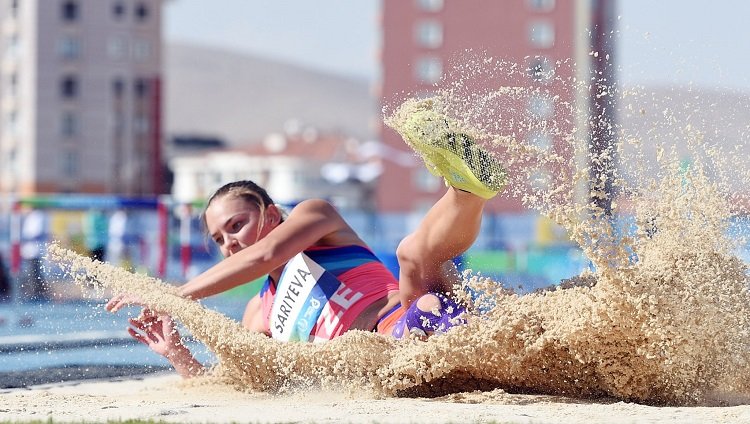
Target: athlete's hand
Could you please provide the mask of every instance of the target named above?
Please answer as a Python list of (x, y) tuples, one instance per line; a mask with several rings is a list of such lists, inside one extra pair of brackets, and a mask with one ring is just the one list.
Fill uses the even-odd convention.
[(110, 312), (114, 313), (118, 311), (124, 307), (134, 305), (142, 306), (146, 306), (140, 297), (134, 294), (124, 293), (116, 295), (109, 300), (105, 306), (105, 309)]
[(139, 317), (129, 319), (130, 326), (127, 330), (131, 337), (146, 345), (152, 350), (157, 353), (168, 358), (181, 352), (185, 349), (181, 341), (181, 337), (169, 315), (160, 314), (148, 309), (144, 309), (143, 313)]

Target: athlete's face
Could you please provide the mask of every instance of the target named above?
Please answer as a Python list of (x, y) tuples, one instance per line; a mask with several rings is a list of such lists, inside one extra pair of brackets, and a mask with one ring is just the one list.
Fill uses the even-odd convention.
[(205, 221), (210, 236), (220, 249), (224, 257), (228, 257), (249, 246), (254, 244), (269, 232), (273, 224), (273, 217), (266, 216), (263, 227), (259, 232), (260, 212), (256, 205), (239, 198), (228, 196), (214, 199), (205, 211)]

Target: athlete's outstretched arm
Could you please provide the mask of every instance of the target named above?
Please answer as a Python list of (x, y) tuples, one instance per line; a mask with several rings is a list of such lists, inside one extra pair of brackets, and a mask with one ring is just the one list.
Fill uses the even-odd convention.
[(356, 238), (356, 235), (331, 204), (318, 198), (302, 202), (294, 208), (284, 222), (280, 223), (265, 236), (254, 244), (233, 254), (180, 287), (180, 293), (184, 296), (197, 299), (220, 293), (268, 274), (285, 263), (295, 255), (326, 238)]

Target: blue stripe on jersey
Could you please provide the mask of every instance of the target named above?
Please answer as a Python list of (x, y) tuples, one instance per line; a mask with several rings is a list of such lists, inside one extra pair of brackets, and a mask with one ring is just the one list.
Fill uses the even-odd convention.
[[(270, 288), (272, 283), (270, 276), (268, 277), (267, 277), (264, 283), (259, 292), (261, 299)], [(276, 282), (273, 282), (274, 286)]]
[(308, 250), (304, 252), (307, 255), (322, 267), (337, 277), (343, 273), (364, 264), (371, 262), (380, 262), (374, 254), (364, 247), (354, 245), (352, 246), (337, 247), (314, 250)]

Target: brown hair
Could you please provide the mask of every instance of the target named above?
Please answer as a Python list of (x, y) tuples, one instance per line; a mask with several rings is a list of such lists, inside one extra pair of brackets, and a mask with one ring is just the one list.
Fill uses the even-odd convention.
[(241, 199), (256, 206), (259, 211), (259, 219), (257, 231), (259, 233), (264, 224), (265, 211), (267, 207), (274, 204), (273, 200), (271, 199), (266, 190), (250, 180), (241, 180), (228, 183), (216, 190), (209, 198), (200, 219), (206, 234), (208, 230), (205, 213), (208, 208), (215, 199), (221, 198), (226, 196)]

